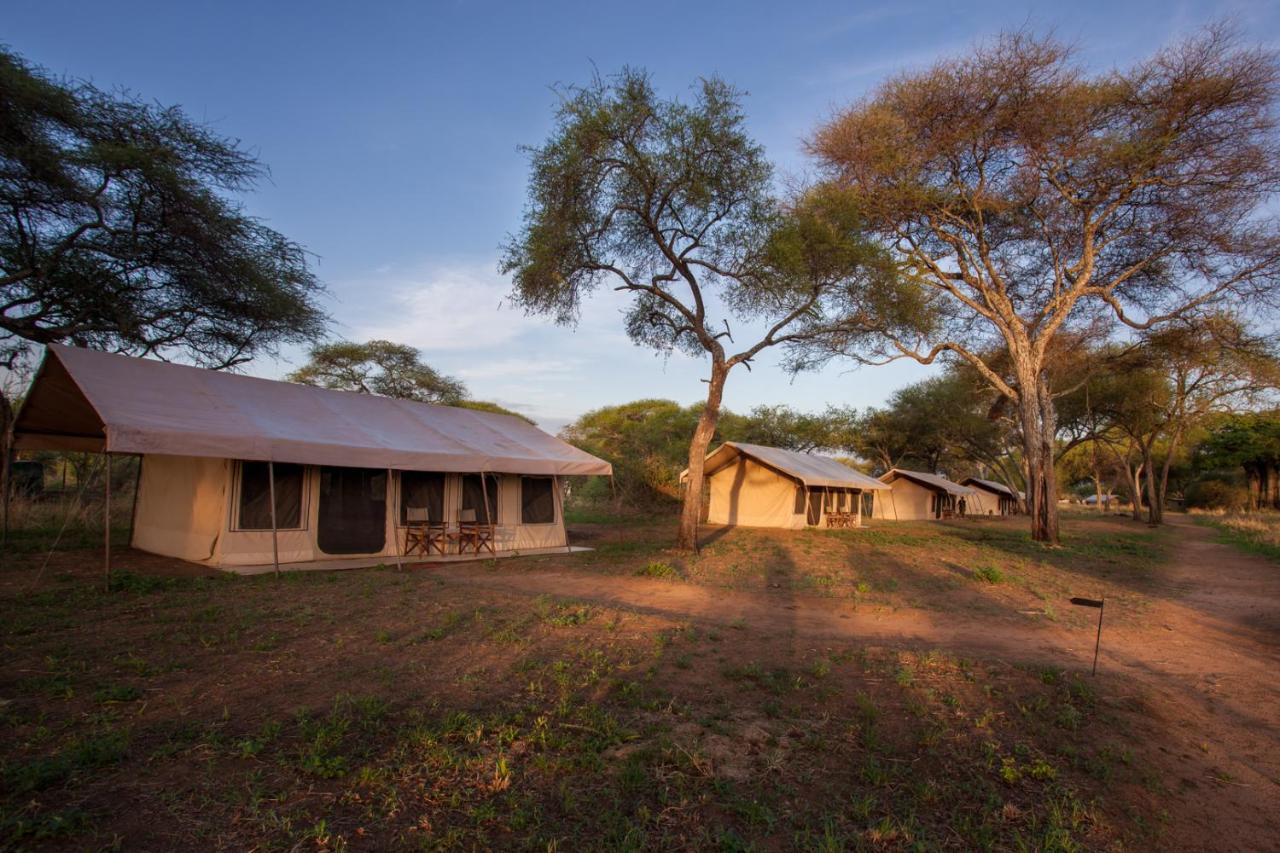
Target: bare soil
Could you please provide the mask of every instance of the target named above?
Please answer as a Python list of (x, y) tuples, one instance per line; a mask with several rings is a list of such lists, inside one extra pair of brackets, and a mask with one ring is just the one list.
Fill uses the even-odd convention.
[[(1167, 530), (1153, 531), (1125, 519), (1069, 518), (1062, 548), (1047, 552), (1027, 542), (1018, 520), (881, 526), (859, 531), (807, 532), (710, 529), (702, 556), (689, 560), (669, 549), (674, 522), (582, 527), (573, 534), (594, 553), (380, 570), (238, 578), (135, 552), (117, 554), (115, 586), (105, 593), (96, 553), (78, 551), (14, 558), (0, 576), (0, 848), (247, 849), (532, 848), (672, 849), (1008, 848), (1274, 849), (1280, 822), (1280, 565), (1214, 542), (1212, 533), (1175, 516)], [(1068, 606), (1068, 595), (1107, 596), (1099, 676), (1090, 678), (1096, 613)]]
[[(1132, 735), (1135, 748), (1158, 742), (1151, 763), (1172, 800), (1164, 802), (1175, 839), (1187, 840), (1190, 848), (1221, 845), (1223, 849), (1280, 849), (1280, 604), (1280, 565), (1213, 541), (1212, 533), (1181, 514), (1169, 515), (1175, 535), (1171, 558), (1142, 587), (1151, 602), (1139, 623), (1118, 616), (1114, 596), (1098, 658), (1099, 685), (1120, 704), (1131, 706), (1139, 720)], [(798, 595), (780, 588), (749, 592), (638, 577), (612, 577), (562, 570), (504, 572), (472, 566), (447, 572), (447, 582), (498, 591), (556, 595), (705, 625), (749, 627), (758, 638), (787, 648), (806, 643), (855, 641), (898, 648), (944, 648), (957, 653), (1017, 662), (1037, 661), (1091, 668), (1097, 636), (1092, 609), (1085, 624), (1066, 625), (1044, 621), (994, 626), (989, 612), (977, 616), (961, 605), (943, 612), (909, 608), (871, 608), (831, 598)], [(1111, 521), (1104, 529), (1132, 530), (1132, 522)]]

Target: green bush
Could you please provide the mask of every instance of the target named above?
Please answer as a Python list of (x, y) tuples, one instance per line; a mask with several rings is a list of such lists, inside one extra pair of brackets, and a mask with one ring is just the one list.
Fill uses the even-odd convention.
[(1249, 498), (1248, 490), (1242, 485), (1218, 479), (1209, 479), (1193, 483), (1186, 491), (1186, 505), (1190, 508), (1225, 510), (1231, 512), (1244, 510), (1247, 506)]

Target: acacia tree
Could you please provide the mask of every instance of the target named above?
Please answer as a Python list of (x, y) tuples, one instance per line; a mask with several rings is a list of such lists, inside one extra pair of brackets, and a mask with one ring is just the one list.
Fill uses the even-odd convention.
[[(265, 173), (264, 167), (239, 145), (190, 120), (178, 107), (164, 108), (123, 94), (105, 92), (88, 83), (57, 81), (0, 47), (0, 367), (23, 369), (32, 345), (57, 342), (134, 354), (181, 355), (214, 369), (234, 366), (283, 343), (310, 341), (322, 333), (326, 320), (316, 301), (322, 288), (311, 272), (303, 248), (244, 212), (233, 196), (251, 188)], [(0, 392), (0, 490), (7, 483), (13, 416), (12, 395)]]
[(311, 349), (308, 364), (286, 376), (289, 381), (332, 389), (351, 391), (435, 404), (458, 405), (467, 398), (467, 389), (461, 381), (444, 375), (422, 361), (418, 350), (406, 345), (383, 340), (373, 340), (364, 343), (332, 342), (319, 345)]
[[(627, 333), (638, 344), (704, 356), (709, 362), (706, 398), (688, 447), (688, 476), (677, 545), (696, 550), (705, 456), (718, 422), (725, 383), (733, 368), (749, 365), (764, 349), (809, 338), (839, 315), (850, 329), (862, 327), (870, 310), (909, 311), (910, 299), (895, 300), (892, 269), (862, 236), (853, 211), (833, 194), (815, 193), (786, 208), (773, 195), (772, 170), (761, 149), (746, 133), (740, 93), (717, 79), (702, 80), (690, 102), (660, 99), (644, 73), (626, 69), (616, 77), (564, 91), (552, 134), (542, 147), (531, 149), (529, 201), (521, 231), (507, 242), (500, 270), (513, 276), (513, 300), (530, 312), (549, 314), (562, 323), (575, 323), (582, 300), (606, 280), (632, 297), (625, 319)], [(735, 342), (730, 317), (743, 328), (760, 327), (754, 342)]]
[(1271, 340), (1248, 335), (1236, 317), (1216, 314), (1193, 323), (1175, 323), (1143, 336), (1140, 343), (1115, 360), (1114, 388), (1102, 410), (1114, 428), (1122, 432), (1138, 456), (1150, 523), (1162, 523), (1171, 468), (1189, 433), (1215, 414), (1252, 407), (1280, 384), (1280, 366)]
[(214, 368), (236, 365), (277, 344), (310, 340), (322, 332), (326, 320), (315, 301), (321, 291), (301, 247), (245, 213), (231, 195), (250, 189), (266, 171), (241, 145), (191, 121), (178, 107), (165, 108), (121, 94), (104, 92), (87, 83), (57, 81), (0, 48), (0, 332), (10, 357), (26, 342), (60, 342), (137, 354), (178, 352)]
[[(1280, 185), (1275, 116), (1278, 65), (1270, 52), (1241, 47), (1224, 28), (1212, 28), (1126, 70), (1090, 74), (1057, 42), (1020, 33), (1003, 36), (969, 56), (890, 80), (870, 96), (818, 129), (810, 147), (834, 184), (845, 187), (903, 266), (930, 292), (938, 320), (928, 335), (889, 335), (877, 357), (908, 357), (927, 364), (940, 357), (965, 360), (1016, 407), (1024, 444), (1033, 539), (1055, 543), (1058, 538), (1054, 460), (1057, 413), (1047, 372), (1056, 335), (1101, 321), (1143, 329), (1225, 301), (1270, 299), (1280, 267), (1280, 230), (1263, 212)], [(1010, 375), (1002, 375), (983, 357), (986, 352), (1006, 354)], [(831, 341), (837, 351), (858, 353), (838, 338)]]

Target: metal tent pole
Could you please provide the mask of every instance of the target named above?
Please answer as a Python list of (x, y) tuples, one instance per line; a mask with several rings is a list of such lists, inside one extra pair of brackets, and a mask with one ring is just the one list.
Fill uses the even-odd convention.
[(397, 570), (402, 572), (403, 568), (398, 528), (398, 516), (400, 509), (400, 488), (392, 488), (392, 479), (393, 473), (391, 468), (387, 468), (388, 484), (388, 489), (395, 498), (392, 508), (392, 525), (393, 543), (396, 559)]
[(104, 578), (108, 591), (110, 586), (111, 566), (111, 552), (110, 529), (111, 519), (110, 515), (111, 509), (111, 457), (109, 453), (104, 453), (105, 465), (104, 512)]
[(280, 573), (278, 550), (278, 532), (274, 472), (274, 465), (273, 461), (268, 461), (270, 513), (272, 528), (273, 565), (275, 573), (278, 577)]

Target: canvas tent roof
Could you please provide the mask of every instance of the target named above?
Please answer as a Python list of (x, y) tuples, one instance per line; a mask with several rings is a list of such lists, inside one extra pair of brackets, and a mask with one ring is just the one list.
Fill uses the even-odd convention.
[(610, 464), (569, 445), (517, 417), (313, 387), (51, 344), (16, 422), (16, 448), (54, 449), (211, 457), (324, 465), (457, 472), (481, 471), (552, 475), (611, 474)]
[(707, 457), (706, 470), (710, 473), (728, 464), (738, 455), (744, 455), (797, 479), (809, 487), (851, 488), (865, 490), (887, 490), (889, 486), (829, 457), (740, 442), (725, 442)]
[(966, 485), (975, 484), (980, 487), (989, 491), (1013, 497), (1022, 497), (1021, 493), (1015, 493), (1014, 490), (1003, 484), (998, 482), (975, 477), (969, 477), (964, 480), (962, 485)]
[(896, 476), (904, 477), (936, 490), (945, 491), (953, 495), (962, 496), (975, 494), (975, 490), (958, 484), (938, 475), (895, 468), (887, 472), (880, 479), (885, 482), (889, 482)]

